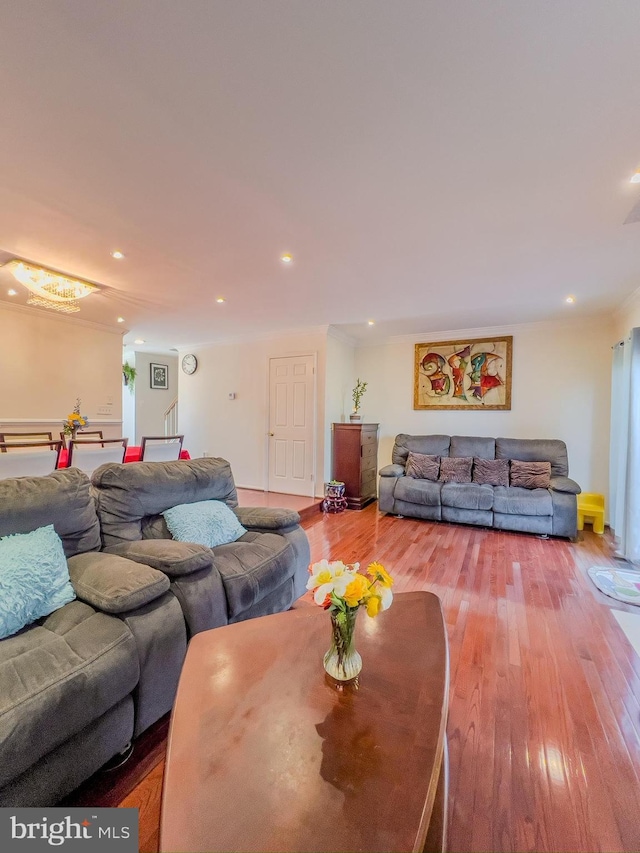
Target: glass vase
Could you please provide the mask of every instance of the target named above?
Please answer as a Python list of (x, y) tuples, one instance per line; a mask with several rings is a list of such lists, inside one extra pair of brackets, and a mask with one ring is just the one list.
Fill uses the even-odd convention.
[(347, 608), (347, 611), (331, 612), (332, 641), (329, 650), (325, 653), (323, 661), (324, 669), (330, 677), (341, 684), (355, 682), (362, 668), (362, 658), (355, 648), (354, 643), (354, 634), (359, 608)]

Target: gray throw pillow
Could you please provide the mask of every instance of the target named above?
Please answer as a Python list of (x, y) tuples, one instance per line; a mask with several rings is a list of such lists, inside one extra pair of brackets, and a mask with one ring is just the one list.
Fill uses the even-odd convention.
[(509, 486), (509, 460), (505, 459), (497, 459), (493, 460), (480, 458), (474, 458), (473, 475), (473, 482), (479, 484), (484, 484), (494, 486)]
[(409, 451), (405, 469), (406, 476), (419, 479), (424, 479), (434, 481), (438, 480), (440, 465), (440, 457), (438, 456), (416, 453)]
[(439, 480), (446, 483), (472, 483), (471, 474), (473, 461), (473, 457), (441, 457)]
[(551, 466), (551, 462), (524, 462), (517, 460), (510, 460), (510, 485), (528, 489), (545, 488), (549, 488), (550, 484)]

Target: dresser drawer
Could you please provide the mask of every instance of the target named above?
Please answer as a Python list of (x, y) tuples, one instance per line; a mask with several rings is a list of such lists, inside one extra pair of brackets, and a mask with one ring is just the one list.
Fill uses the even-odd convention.
[(364, 429), (361, 434), (361, 444), (363, 448), (370, 446), (375, 446), (377, 443), (377, 430), (364, 431)]
[(377, 456), (377, 446), (378, 445), (374, 444), (361, 445), (361, 458), (362, 460), (361, 465), (366, 466), (371, 464), (375, 465), (375, 460)]
[(361, 477), (361, 490), (363, 494), (368, 494), (375, 490), (376, 486), (376, 469), (374, 468), (362, 472)]

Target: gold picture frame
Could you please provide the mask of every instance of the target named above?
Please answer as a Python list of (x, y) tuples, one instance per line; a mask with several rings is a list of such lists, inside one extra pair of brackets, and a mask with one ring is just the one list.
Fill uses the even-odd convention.
[(414, 381), (414, 410), (511, 410), (512, 335), (492, 338), (464, 339), (415, 344)]

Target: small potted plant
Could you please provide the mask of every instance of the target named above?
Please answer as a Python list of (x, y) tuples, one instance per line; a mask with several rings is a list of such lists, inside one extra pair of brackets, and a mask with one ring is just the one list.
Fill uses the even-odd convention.
[(137, 371), (135, 367), (126, 362), (122, 364), (122, 369), (124, 385), (129, 388), (130, 392), (133, 393), (135, 380), (137, 373)]
[(353, 405), (353, 411), (350, 417), (350, 422), (357, 422), (361, 420), (360, 409), (361, 399), (367, 387), (367, 382), (363, 382), (358, 378), (352, 393)]

